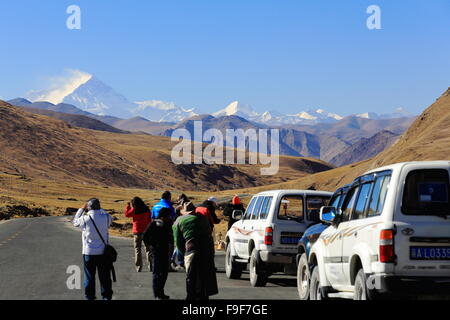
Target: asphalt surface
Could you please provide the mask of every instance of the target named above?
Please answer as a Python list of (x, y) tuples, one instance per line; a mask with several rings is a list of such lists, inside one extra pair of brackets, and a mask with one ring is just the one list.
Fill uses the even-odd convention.
[[(0, 222), (0, 300), (32, 299), (69, 300), (78, 300), (84, 298), (82, 285), (83, 275), (81, 248), (81, 230), (74, 228), (69, 221), (71, 217), (41, 217), (43, 218), (21, 219)], [(254, 288), (250, 285), (248, 272), (244, 273), (241, 280), (227, 280), (224, 270), (224, 255), (221, 251), (216, 256), (217, 275), (219, 288), (219, 294), (210, 298), (215, 299), (298, 299), (295, 276), (276, 275), (271, 277), (266, 287), (260, 288)], [(151, 274), (146, 268), (139, 274), (134, 269), (132, 240), (127, 238), (112, 237), (111, 242), (119, 254), (118, 260), (115, 266), (117, 277), (117, 282), (113, 284), (114, 300), (153, 300), (151, 281)], [(173, 299), (184, 299), (186, 295), (185, 290), (185, 272), (170, 272), (166, 286), (166, 294)], [(81, 289), (69, 289), (66, 282), (70, 276), (67, 272), (68, 266), (79, 266), (81, 271)], [(99, 286), (97, 281), (97, 297), (100, 298)]]

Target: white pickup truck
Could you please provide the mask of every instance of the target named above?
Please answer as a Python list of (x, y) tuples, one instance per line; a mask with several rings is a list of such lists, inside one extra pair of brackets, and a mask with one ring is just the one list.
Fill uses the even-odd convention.
[(356, 179), (351, 186), (339, 210), (332, 207), (322, 207), (320, 215), (322, 221), (331, 225), (322, 232), (312, 247), (308, 258), (311, 276), (310, 283), (310, 298), (314, 300), (326, 298), (334, 293), (339, 293), (358, 299), (371, 299), (386, 295), (409, 295), (419, 296), (426, 293), (435, 294), (439, 293), (450, 294), (450, 161), (429, 161), (400, 163), (373, 170)]
[(238, 220), (227, 233), (226, 241), (227, 245), (226, 254), (226, 274), (228, 278), (235, 279), (239, 278), (249, 263), (250, 281), (252, 286), (264, 286), (267, 282), (269, 276), (273, 273), (282, 271), (287, 274), (296, 274), (296, 264), (297, 244), (307, 227), (319, 221), (320, 208), (328, 202), (333, 193), (327, 192), (303, 190), (275, 190), (256, 194), (251, 200), (245, 213), (240, 212), (233, 212), (234, 218)]

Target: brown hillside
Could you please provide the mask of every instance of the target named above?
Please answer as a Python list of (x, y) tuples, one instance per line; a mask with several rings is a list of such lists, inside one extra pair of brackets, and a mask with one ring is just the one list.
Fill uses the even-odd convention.
[(437, 160), (450, 159), (450, 87), (441, 97), (421, 114), (395, 145), (375, 157), (373, 164), (375, 167), (398, 162), (418, 160)]
[(280, 172), (275, 176), (261, 176), (257, 165), (215, 166), (200, 165), (194, 166), (177, 166), (170, 160), (170, 153), (174, 144), (169, 138), (152, 136), (145, 134), (123, 134), (91, 130), (74, 127), (62, 121), (45, 116), (31, 114), (0, 100), (0, 147), (2, 151), (0, 155), (0, 170), (11, 173), (20, 174), (24, 177), (122, 187), (134, 187), (157, 189), (167, 188), (181, 190), (218, 190), (248, 187), (277, 183), (304, 176), (308, 174), (330, 169), (331, 166), (323, 162), (310, 159), (290, 158), (282, 157)]

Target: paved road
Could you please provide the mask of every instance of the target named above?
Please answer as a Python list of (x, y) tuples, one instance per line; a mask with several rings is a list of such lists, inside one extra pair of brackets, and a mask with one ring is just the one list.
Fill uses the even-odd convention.
[[(81, 231), (72, 227), (68, 217), (42, 217), (44, 218), (21, 219), (0, 222), (0, 300), (7, 299), (42, 299), (69, 300), (84, 299), (82, 290), (68, 290), (66, 283), (69, 276), (66, 272), (69, 265), (76, 265), (82, 268), (81, 247)], [(241, 280), (228, 280), (224, 273), (224, 254), (218, 253), (216, 259), (218, 271), (219, 294), (211, 298), (216, 299), (297, 299), (296, 282), (295, 277), (281, 275), (272, 277), (265, 288), (254, 288), (250, 286), (248, 273), (244, 274)], [(118, 280), (113, 286), (114, 293), (114, 299), (131, 300), (152, 299), (151, 280), (151, 274), (147, 271), (135, 273), (133, 263), (133, 248), (131, 239), (119, 238), (112, 238), (112, 245), (116, 247), (119, 253), (118, 261), (115, 266)], [(185, 299), (185, 274), (181, 272), (170, 273), (165, 293), (176, 299)]]

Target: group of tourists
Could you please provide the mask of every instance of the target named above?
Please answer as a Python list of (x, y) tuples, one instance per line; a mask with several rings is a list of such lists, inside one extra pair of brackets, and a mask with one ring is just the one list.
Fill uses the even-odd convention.
[[(205, 300), (218, 293), (215, 262), (214, 257), (215, 251), (213, 237), (213, 227), (221, 221), (217, 216), (218, 200), (214, 197), (210, 197), (201, 204), (197, 206), (183, 193), (173, 202), (171, 192), (165, 191), (158, 202), (150, 209), (141, 198), (137, 197), (128, 202), (124, 210), (124, 215), (132, 219), (133, 225), (134, 264), (136, 272), (142, 272), (144, 265), (143, 250), (148, 269), (152, 274), (154, 299), (164, 300), (171, 299), (165, 293), (164, 289), (170, 271), (186, 271), (186, 300)], [(93, 198), (78, 210), (73, 221), (74, 226), (82, 228), (83, 255), (85, 279), (84, 283), (86, 300), (95, 300), (95, 275), (97, 270), (100, 282), (102, 299), (107, 300), (112, 299), (113, 292), (112, 288), (111, 271), (115, 277), (113, 266), (103, 252), (109, 243), (109, 235), (108, 230), (112, 222), (112, 217), (105, 210), (101, 209), (100, 200)], [(235, 222), (232, 217), (232, 211), (245, 209), (236, 195), (225, 207), (223, 215), (228, 218), (228, 229)]]

